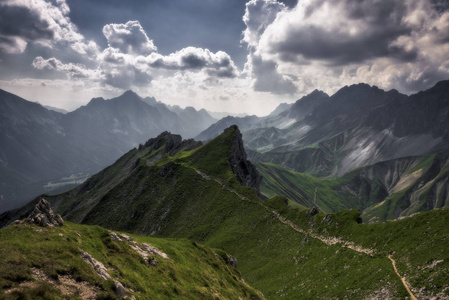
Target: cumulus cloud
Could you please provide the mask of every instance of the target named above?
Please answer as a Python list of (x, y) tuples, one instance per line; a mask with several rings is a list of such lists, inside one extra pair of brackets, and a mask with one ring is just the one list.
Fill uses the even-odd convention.
[(255, 91), (268, 92), (275, 94), (291, 94), (296, 93), (297, 89), (288, 76), (283, 75), (278, 72), (278, 64), (273, 60), (269, 58), (262, 58), (258, 50), (261, 37), (269, 25), (274, 22), (279, 13), (286, 9), (285, 5), (274, 0), (252, 0), (247, 3), (243, 20), (247, 28), (243, 33), (243, 37), (241, 41), (248, 44), (249, 53), (247, 62), (245, 65), (245, 73), (253, 78), (252, 86)]
[[(308, 92), (315, 88), (324, 89), (328, 92), (333, 92), (343, 85), (362, 82), (378, 85), (383, 88), (396, 88), (408, 93), (429, 87), (439, 80), (449, 77), (449, 14), (447, 5), (438, 0), (412, 0), (408, 1), (396, 0), (363, 0), (359, 1), (345, 0), (303, 0), (291, 9), (276, 4), (276, 0), (251, 0), (247, 5), (244, 20), (247, 27), (243, 34), (242, 41), (247, 43), (250, 50), (246, 69), (253, 77), (253, 85), (256, 90), (263, 90), (277, 93), (286, 80), (295, 85), (299, 92)], [(272, 87), (268, 83), (273, 82)]]
[(70, 10), (65, 0), (58, 0), (55, 2), (40, 0), (29, 1), (23, 0), (4, 0), (0, 5), (0, 48), (3, 52), (16, 54), (24, 52), (28, 43), (37, 43), (44, 46), (50, 47), (61, 44), (67, 45), (73, 50), (81, 54), (92, 54), (96, 52), (97, 46), (94, 42), (85, 40), (71, 21), (68, 15)]
[(136, 64), (142, 69), (155, 68), (155, 69), (180, 70), (204, 70), (208, 75), (216, 77), (226, 77), (231, 78), (237, 76), (238, 71), (230, 56), (226, 52), (220, 51), (214, 53), (207, 49), (192, 47), (187, 47), (166, 56), (157, 53), (153, 53), (145, 57), (142, 56), (137, 58)]
[(70, 79), (86, 79), (88, 78), (93, 79), (96, 75), (94, 70), (87, 69), (84, 65), (76, 64), (71, 63), (65, 64), (55, 58), (44, 59), (40, 56), (37, 56), (32, 63), (33, 67), (41, 70), (46, 69), (58, 71), (66, 73)]
[(143, 55), (147, 55), (153, 52), (157, 52), (157, 48), (149, 38), (139, 22), (137, 21), (129, 21), (124, 24), (108, 24), (103, 27), (103, 33), (107, 40), (109, 45), (109, 47), (120, 50), (120, 52), (130, 54)]
[(243, 35), (242, 42), (246, 43), (250, 46), (256, 46), (258, 43), (261, 35), (265, 31), (266, 27), (272, 23), (275, 19), (278, 13), (286, 8), (284, 4), (279, 2), (275, 0), (252, 0), (247, 2), (244, 16), (243, 15), (243, 20), (247, 28), (244, 30)]

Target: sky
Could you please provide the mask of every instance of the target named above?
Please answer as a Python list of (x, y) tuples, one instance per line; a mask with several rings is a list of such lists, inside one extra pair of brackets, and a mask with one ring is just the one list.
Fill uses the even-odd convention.
[(28, 100), (70, 110), (86, 104), (94, 97), (112, 98), (130, 89), (143, 97), (151, 96), (167, 104), (203, 108), (212, 111), (266, 115), (282, 102), (291, 103), (316, 89), (332, 94), (343, 86), (364, 82), (386, 90), (395, 89), (408, 95), (431, 87), (438, 81), (449, 79), (449, 5), (447, 0), (253, 0), (249, 1), (231, 0), (0, 0), (0, 88), (18, 95)]

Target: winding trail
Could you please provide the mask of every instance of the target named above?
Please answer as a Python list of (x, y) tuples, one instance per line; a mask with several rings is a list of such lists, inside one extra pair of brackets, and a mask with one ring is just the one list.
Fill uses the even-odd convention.
[(398, 271), (396, 266), (396, 262), (392, 257), (391, 255), (386, 256), (391, 260), (394, 270), (397, 275), (401, 280), (403, 284), (410, 296), (412, 300), (417, 300), (417, 299), (411, 291), (409, 287), (407, 281), (406, 283), (406, 278), (401, 276)]
[[(295, 224), (291, 221), (279, 214), (278, 212), (267, 207), (260, 202), (256, 202), (251, 200), (240, 194), (236, 191), (226, 186), (223, 182), (204, 173), (197, 169), (195, 169), (196, 173), (203, 177), (204, 179), (208, 180), (212, 180), (220, 184), (223, 190), (226, 190), (231, 192), (238, 196), (242, 200), (249, 201), (249, 202), (260, 205), (267, 211), (274, 215), (280, 222), (290, 227), (294, 230), (305, 235), (313, 238), (319, 240), (327, 245), (331, 245), (340, 244), (341, 247), (344, 247), (373, 257), (375, 253), (375, 249), (365, 248), (350, 241), (346, 241), (336, 237), (330, 237), (317, 234), (310, 231), (306, 231), (302, 229)], [(392, 263), (393, 268), (395, 273), (401, 280), (405, 288), (410, 296), (412, 300), (417, 300), (417, 299), (412, 292), (409, 287), (405, 277), (402, 277), (399, 273), (396, 267), (396, 261), (389, 254), (387, 257)], [(316, 196), (316, 188), (315, 190), (315, 198)]]

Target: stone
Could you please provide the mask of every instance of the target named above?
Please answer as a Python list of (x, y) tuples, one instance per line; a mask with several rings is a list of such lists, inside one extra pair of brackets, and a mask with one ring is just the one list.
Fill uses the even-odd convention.
[(316, 207), (312, 207), (309, 211), (309, 215), (312, 216), (313, 216), (319, 213), (318, 209)]
[(119, 281), (115, 280), (114, 279), (115, 289), (116, 294), (119, 299), (125, 299), (126, 295), (126, 290), (122, 284)]
[(107, 271), (106, 267), (100, 262), (98, 261), (90, 255), (90, 254), (86, 252), (82, 252), (81, 256), (88, 264), (92, 266), (92, 267), (100, 277), (101, 277), (105, 280), (110, 279), (111, 277)]
[(120, 242), (123, 240), (114, 232), (110, 231), (109, 233), (110, 233), (111, 240), (114, 241)]
[(25, 219), (28, 223), (37, 225), (42, 227), (63, 226), (64, 221), (60, 215), (54, 213), (49, 203), (43, 198), (41, 198), (30, 215)]
[(231, 167), (232, 171), (235, 175), (237, 179), (242, 185), (254, 188), (260, 194), (259, 187), (262, 180), (262, 176), (258, 172), (255, 166), (247, 159), (247, 155), (244, 148), (243, 144), (242, 135), (240, 131), (236, 125), (229, 127), (234, 129), (234, 138), (231, 145), (230, 149), (230, 153), (228, 157), (228, 161)]
[(228, 255), (227, 258), (227, 263), (231, 265), (232, 267), (237, 268), (237, 259), (231, 255)]

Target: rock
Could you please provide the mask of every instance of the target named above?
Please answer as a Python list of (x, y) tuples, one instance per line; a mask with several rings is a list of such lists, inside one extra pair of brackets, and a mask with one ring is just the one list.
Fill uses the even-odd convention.
[(228, 255), (227, 258), (227, 263), (231, 265), (232, 267), (237, 268), (237, 259), (231, 255)]
[(35, 207), (33, 211), (25, 220), (31, 224), (34, 224), (42, 227), (61, 226), (65, 223), (62, 218), (59, 214), (55, 214), (52, 209), (49, 203), (42, 197)]
[(82, 252), (81, 256), (88, 264), (92, 266), (92, 267), (100, 277), (101, 277), (105, 280), (110, 279), (111, 277), (107, 271), (106, 267), (100, 262), (98, 261), (90, 255), (90, 254), (86, 252)]
[(152, 266), (157, 266), (158, 264), (158, 263), (154, 258), (150, 258), (149, 260), (148, 258), (148, 263)]
[(149, 254), (155, 254), (163, 258), (164, 259), (168, 259), (168, 255), (165, 253), (164, 253), (155, 247), (151, 246), (147, 244), (144, 243), (140, 245), (145, 249), (145, 251)]
[(309, 211), (309, 215), (312, 216), (313, 216), (319, 213), (318, 209), (316, 207), (312, 207)]
[(242, 135), (240, 131), (236, 125), (234, 125), (229, 128), (234, 130), (234, 138), (231, 145), (230, 149), (230, 153), (228, 157), (228, 161), (231, 167), (231, 168), (237, 179), (242, 185), (255, 188), (259, 193), (259, 188), (262, 178), (255, 167), (251, 162), (247, 160), (247, 156), (243, 144)]
[(124, 234), (119, 234), (118, 237), (129, 242), (133, 242), (133, 238), (128, 236)]
[(117, 234), (111, 231), (109, 232), (110, 234), (111, 240), (114, 241), (121, 242), (122, 240)]
[(125, 299), (126, 295), (126, 290), (122, 284), (119, 281), (115, 280), (114, 279), (115, 289), (116, 294), (119, 299)]

